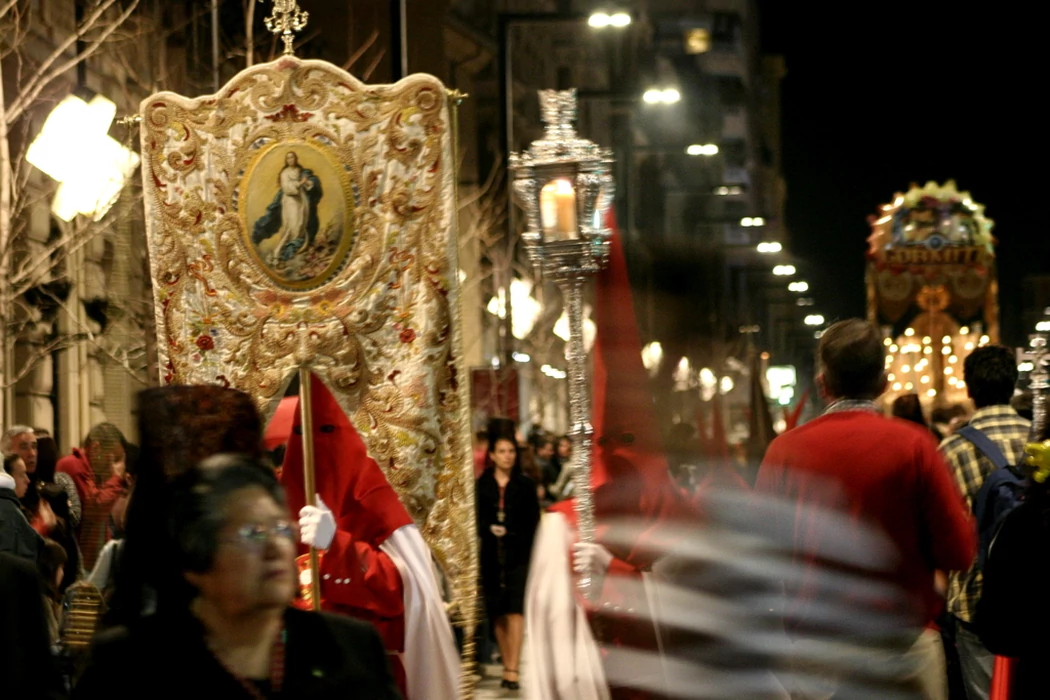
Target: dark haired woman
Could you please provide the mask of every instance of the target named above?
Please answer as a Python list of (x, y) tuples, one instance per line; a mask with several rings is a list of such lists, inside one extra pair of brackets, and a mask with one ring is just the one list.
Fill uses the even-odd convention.
[(150, 697), (174, 700), (199, 696), (248, 699), (360, 697), (381, 700), (398, 698), (378, 633), (368, 625), (344, 617), (300, 611), (289, 606), (297, 585), (295, 558), (296, 529), (284, 505), (284, 495), (271, 470), (259, 461), (238, 455), (216, 455), (173, 481), (166, 521), (172, 547), (166, 581), (158, 588), (157, 613), (99, 635), (93, 650), (93, 658), (76, 689), (73, 697), (118, 699)]
[(488, 457), (489, 465), (476, 482), (476, 498), (478, 528), (481, 541), (480, 563), (482, 587), (487, 617), (493, 627), (504, 667), (503, 687), (513, 689), (519, 688), (519, 663), (524, 625), (524, 595), (533, 541), (540, 513), (535, 483), (521, 473), (515, 442), (510, 437), (490, 436)]

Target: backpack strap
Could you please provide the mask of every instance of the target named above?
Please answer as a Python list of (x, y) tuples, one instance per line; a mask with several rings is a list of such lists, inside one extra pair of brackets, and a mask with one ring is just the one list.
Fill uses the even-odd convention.
[(1009, 467), (1009, 463), (1000, 448), (983, 432), (969, 425), (968, 425), (955, 432), (959, 435), (973, 444), (975, 448), (991, 461), (996, 468), (1004, 468)]

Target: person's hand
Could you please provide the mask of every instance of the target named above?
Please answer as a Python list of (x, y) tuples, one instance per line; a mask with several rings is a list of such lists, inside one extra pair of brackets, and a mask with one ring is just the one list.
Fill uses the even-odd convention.
[(316, 500), (317, 506), (304, 506), (299, 513), (300, 538), (302, 543), (320, 550), (327, 550), (334, 538), (336, 527), (335, 519), (330, 509), (326, 506), (318, 494)]
[(576, 542), (573, 546), (573, 569), (578, 574), (589, 577), (594, 580), (601, 580), (608, 570), (613, 558), (613, 554), (603, 546), (593, 543)]
[(506, 529), (503, 525), (494, 524), (490, 526), (490, 530), (495, 536), (500, 538), (506, 535)]

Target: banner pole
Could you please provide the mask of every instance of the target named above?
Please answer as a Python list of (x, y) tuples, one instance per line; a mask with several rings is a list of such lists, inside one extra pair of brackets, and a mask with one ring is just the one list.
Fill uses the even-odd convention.
[[(305, 501), (307, 505), (316, 506), (316, 495), (313, 422), (311, 380), (311, 371), (305, 367), (299, 367), (299, 387), (303, 458)], [(319, 558), (317, 548), (310, 546), (309, 557), (311, 576), (311, 603), (314, 611), (320, 611), (321, 600), (320, 591)]]

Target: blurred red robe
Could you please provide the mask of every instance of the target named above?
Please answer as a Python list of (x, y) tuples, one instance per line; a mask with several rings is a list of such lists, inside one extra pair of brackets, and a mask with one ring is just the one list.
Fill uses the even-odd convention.
[[(630, 700), (661, 698), (665, 680), (656, 606), (645, 581), (661, 547), (656, 544), (676, 522), (695, 520), (696, 514), (672, 480), (651, 407), (652, 397), (641, 358), (641, 349), (621, 241), (614, 227), (608, 267), (598, 276), (595, 313), (598, 332), (594, 356), (594, 456), (591, 478), (597, 525), (595, 539), (614, 555), (596, 603), (586, 603), (576, 588), (571, 549), (576, 540), (575, 498), (556, 504), (542, 517), (534, 547), (525, 607), (529, 665), (524, 689), (529, 700)], [(593, 630), (600, 634), (601, 649)]]

